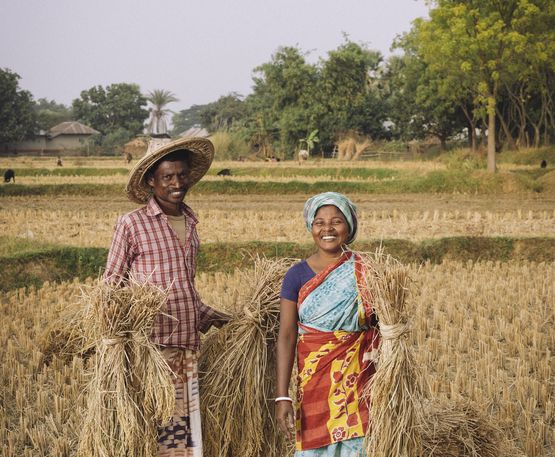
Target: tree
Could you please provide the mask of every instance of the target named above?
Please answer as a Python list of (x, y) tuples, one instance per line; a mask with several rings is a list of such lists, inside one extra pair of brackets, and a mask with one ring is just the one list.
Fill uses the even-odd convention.
[(395, 130), (404, 140), (421, 139), (431, 136), (437, 137), (440, 141), (442, 149), (446, 149), (446, 142), (457, 133), (462, 131), (466, 124), (461, 104), (464, 100), (465, 93), (452, 84), (451, 80), (439, 72), (433, 70), (419, 53), (419, 42), (416, 28), (399, 39), (394, 43), (394, 47), (402, 49), (405, 53), (401, 56), (393, 56), (389, 59), (385, 77), (389, 94), (390, 118), (394, 125)]
[(549, 9), (549, 0), (437, 0), (437, 7), (430, 11), (430, 20), (419, 22), (420, 50), (424, 59), (433, 71), (438, 71), (447, 77), (460, 83), (461, 89), (471, 91), (475, 101), (475, 110), (479, 110), (487, 118), (488, 134), (488, 170), (493, 172), (497, 169), (495, 161), (497, 127), (496, 120), (499, 118), (506, 137), (511, 140), (511, 134), (507, 125), (500, 117), (499, 106), (501, 92), (504, 86), (514, 83), (515, 64), (527, 59), (526, 54), (538, 20), (541, 16), (540, 4)]
[(96, 86), (81, 92), (81, 98), (74, 100), (72, 105), (75, 118), (80, 121), (99, 131), (105, 136), (122, 128), (129, 133), (129, 137), (142, 132), (144, 123), (150, 113), (144, 107), (147, 103), (146, 98), (141, 94), (139, 86), (135, 84), (120, 83), (110, 85), (105, 88), (101, 86)]
[(72, 113), (71, 108), (69, 108), (63, 104), (59, 104), (52, 100), (49, 101), (45, 98), (40, 98), (35, 104), (34, 108), (37, 118), (38, 129), (46, 131), (52, 127), (62, 122), (72, 120)]
[(172, 92), (161, 89), (155, 89), (147, 95), (146, 99), (152, 104), (150, 121), (147, 128), (147, 132), (153, 134), (162, 134), (167, 133), (167, 126), (166, 117), (171, 111), (165, 108), (170, 103), (178, 101), (178, 100)]
[(172, 118), (172, 123), (173, 127), (172, 132), (173, 135), (178, 135), (183, 132), (194, 126), (201, 124), (201, 118), (200, 113), (209, 105), (193, 105), (189, 108), (174, 114)]
[(271, 141), (288, 156), (292, 156), (300, 138), (306, 135), (306, 131), (316, 128), (315, 94), (318, 72), (316, 67), (306, 62), (305, 57), (297, 47), (282, 47), (277, 50), (270, 61), (259, 66), (254, 69), (254, 91), (246, 100), (246, 114), (243, 125), (246, 130), (260, 139), (264, 139), (264, 143)]
[(221, 97), (216, 101), (206, 105), (200, 110), (199, 115), (202, 125), (211, 132), (222, 131), (227, 131), (231, 129), (234, 123), (242, 119), (245, 113), (244, 104), (241, 95), (234, 92)]
[(327, 60), (322, 61), (316, 98), (319, 106), (318, 125), (320, 132), (325, 132), (321, 139), (325, 143), (329, 144), (342, 134), (349, 131), (353, 131), (376, 138), (382, 138), (387, 134), (383, 125), (387, 117), (386, 104), (382, 96), (381, 89), (378, 83), (383, 59), (381, 53), (369, 49), (364, 45), (358, 44), (351, 41), (346, 37), (346, 41), (335, 50), (329, 52)]
[(32, 135), (36, 128), (36, 117), (33, 107), (33, 98), (30, 92), (19, 88), (19, 84), (20, 76), (8, 69), (0, 69), (0, 144), (4, 144), (20, 141)]

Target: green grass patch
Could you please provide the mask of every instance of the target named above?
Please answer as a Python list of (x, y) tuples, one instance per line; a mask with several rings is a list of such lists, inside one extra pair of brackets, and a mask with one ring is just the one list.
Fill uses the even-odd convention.
[(124, 195), (124, 186), (120, 184), (97, 184), (83, 183), (81, 184), (36, 184), (32, 185), (12, 184), (7, 184), (0, 186), (0, 196), (52, 196), (68, 195), (107, 196)]
[(58, 176), (62, 177), (75, 176), (101, 176), (124, 175), (128, 174), (129, 170), (125, 168), (58, 168), (54, 169), (40, 168), (13, 168), (16, 177), (27, 177)]
[[(344, 179), (350, 178), (371, 179), (385, 179), (400, 175), (401, 171), (392, 169), (382, 168), (353, 168), (339, 167), (335, 168), (329, 167), (322, 168), (284, 167), (269, 168), (269, 167), (260, 168), (250, 167), (231, 168), (232, 176), (272, 177), (328, 177)], [(215, 175), (222, 169), (212, 167), (207, 174)]]
[(501, 163), (512, 163), (522, 165), (531, 165), (539, 167), (542, 160), (546, 160), (549, 167), (553, 167), (555, 164), (555, 146), (548, 146), (536, 149), (525, 149), (518, 151), (505, 151), (497, 155), (497, 160)]
[[(520, 260), (555, 262), (555, 238), (454, 237), (423, 241), (417, 244), (407, 240), (392, 239), (380, 241), (356, 242), (352, 248), (362, 251), (373, 251), (381, 245), (386, 252), (406, 263), (412, 262), (421, 263), (426, 262), (439, 263), (445, 260), (499, 261)], [(34, 243), (34, 250), (29, 241), (0, 236), (0, 242), (3, 247), (0, 253), (0, 291), (33, 285), (39, 286), (45, 281), (58, 281), (67, 280), (77, 277), (81, 279), (98, 276), (105, 266), (108, 250), (104, 248), (90, 248), (68, 247)], [(255, 255), (263, 255), (270, 258), (280, 257), (305, 258), (315, 251), (314, 245), (285, 242), (243, 242), (239, 243), (208, 243), (201, 245), (197, 263), (199, 271), (209, 272), (230, 271), (251, 266)]]
[[(409, 193), (450, 193), (483, 194), (506, 193), (532, 190), (537, 192), (542, 190), (542, 186), (531, 176), (515, 175), (509, 172), (492, 174), (481, 170), (472, 171), (456, 170), (436, 170), (423, 175), (410, 175), (369, 182), (351, 181), (328, 181), (306, 182), (295, 180), (287, 182), (277, 182), (265, 179), (248, 181), (236, 181), (225, 179), (214, 181), (201, 181), (190, 192), (200, 194), (269, 195), (298, 194), (309, 195), (327, 191), (335, 191), (348, 194), (386, 194)], [(42, 184), (26, 185), (9, 183), (0, 186), (0, 196), (34, 196), (43, 195), (48, 196), (67, 195), (122, 196), (124, 186), (120, 184), (95, 184), (91, 183), (57, 184)]]

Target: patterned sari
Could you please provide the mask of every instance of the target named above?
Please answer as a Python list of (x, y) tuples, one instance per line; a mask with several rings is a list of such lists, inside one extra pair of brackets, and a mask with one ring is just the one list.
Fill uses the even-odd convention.
[[(369, 416), (367, 403), (361, 400), (362, 389), (375, 370), (372, 361), (372, 351), (378, 347), (378, 331), (370, 325), (373, 315), (369, 300), (360, 285), (362, 280), (362, 266), (357, 255), (347, 251), (338, 262), (319, 273), (301, 288), (298, 301), (299, 335), (297, 346), (298, 380), (298, 405), (296, 423), (296, 455), (329, 455), (325, 453), (314, 454), (305, 451), (329, 446), (333, 447), (344, 441), (358, 438), (361, 442), (368, 426)], [(336, 450), (331, 455), (341, 455)]]

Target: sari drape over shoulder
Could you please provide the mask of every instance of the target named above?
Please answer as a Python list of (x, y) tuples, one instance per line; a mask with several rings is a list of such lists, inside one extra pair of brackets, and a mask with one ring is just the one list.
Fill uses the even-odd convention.
[(361, 399), (362, 389), (375, 371), (372, 351), (377, 350), (379, 333), (372, 325), (373, 314), (369, 298), (362, 287), (362, 266), (359, 256), (348, 250), (338, 262), (319, 273), (305, 284), (300, 290), (298, 303), (299, 325), (299, 335), (297, 347), (298, 381), (297, 397), (298, 403), (296, 423), (296, 450), (315, 449), (352, 438), (363, 437), (369, 424), (368, 404)]

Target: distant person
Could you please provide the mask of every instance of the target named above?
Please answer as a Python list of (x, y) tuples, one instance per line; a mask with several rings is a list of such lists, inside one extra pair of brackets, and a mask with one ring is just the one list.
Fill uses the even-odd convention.
[(172, 142), (164, 141), (152, 142), (146, 154), (135, 165), (131, 171), (126, 188), (128, 198), (142, 207), (118, 218), (108, 256), (104, 279), (113, 285), (124, 284), (130, 276), (139, 280), (145, 280), (167, 291), (167, 302), (165, 311), (157, 316), (150, 338), (158, 347), (174, 374), (173, 379), (176, 395), (176, 405), (170, 422), (160, 426), (158, 432), (158, 455), (166, 457), (177, 456), (202, 457), (201, 419), (199, 406), (198, 365), (200, 338), (199, 332), (205, 332), (212, 326), (220, 327), (229, 320), (229, 316), (214, 309), (203, 303), (195, 286), (196, 265), (199, 242), (196, 226), (198, 221), (192, 209), (183, 202), (186, 194), (208, 171), (214, 156), (214, 147), (209, 140), (202, 138), (182, 138)]
[(13, 181), (14, 184), (15, 182), (15, 171), (12, 169), (7, 169), (4, 174), (4, 182), (7, 183), (11, 181)]
[(544, 158), (541, 162), (540, 167), (542, 168), (546, 168), (547, 166), (547, 162)]
[(131, 153), (129, 152), (128, 151), (125, 155), (126, 160), (128, 164), (133, 160), (133, 157)]
[(62, 160), (60, 156), (58, 156), (57, 161), (57, 166), (62, 167), (63, 165), (63, 164)]

